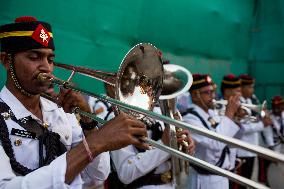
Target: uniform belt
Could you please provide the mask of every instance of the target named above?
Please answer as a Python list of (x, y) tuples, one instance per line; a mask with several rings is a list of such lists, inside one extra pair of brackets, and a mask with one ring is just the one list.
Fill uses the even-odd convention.
[(208, 170), (201, 167), (199, 167), (195, 165), (190, 165), (198, 174), (205, 175), (217, 175), (212, 172), (208, 171)]
[(120, 181), (118, 177), (117, 172), (113, 171), (114, 172), (111, 172), (108, 178), (108, 188), (113, 189), (135, 189), (139, 188), (143, 186), (152, 185), (161, 185), (169, 183), (173, 180), (172, 179), (171, 171), (168, 171), (164, 173), (160, 174), (154, 174), (154, 170), (149, 173), (135, 180), (129, 184), (125, 184)]
[(160, 174), (149, 174), (145, 175), (134, 181), (126, 187), (127, 189), (138, 188), (143, 186), (152, 185), (161, 185), (169, 183), (173, 180), (172, 179), (171, 171), (167, 171), (167, 172)]

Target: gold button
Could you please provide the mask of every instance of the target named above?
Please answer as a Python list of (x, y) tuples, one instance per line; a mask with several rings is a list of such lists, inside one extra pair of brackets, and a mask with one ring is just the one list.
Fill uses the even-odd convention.
[(161, 179), (163, 183), (167, 183), (171, 182), (172, 178), (171, 173), (171, 171), (168, 171), (162, 174), (161, 175)]
[(20, 139), (16, 139), (14, 142), (15, 147), (16, 146), (19, 146), (23, 143), (22, 142)]
[(132, 164), (132, 161), (130, 160), (128, 160), (128, 164)]
[(47, 129), (49, 126), (49, 124), (45, 122), (44, 124), (43, 122), (43, 127)]
[(182, 132), (183, 129), (182, 128), (178, 128), (177, 131), (178, 132)]

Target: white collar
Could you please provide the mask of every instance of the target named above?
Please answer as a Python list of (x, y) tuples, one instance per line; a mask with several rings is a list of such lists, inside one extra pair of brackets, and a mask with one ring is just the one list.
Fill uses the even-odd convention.
[(190, 107), (194, 108), (199, 114), (199, 115), (207, 120), (208, 120), (209, 117), (209, 113), (206, 112), (201, 108), (197, 105), (193, 103), (193, 104), (190, 105)]
[[(0, 93), (0, 97), (10, 108), (17, 119), (19, 119), (30, 116), (35, 119), (39, 119), (34, 115), (30, 112), (30, 111), (26, 109), (22, 103), (8, 90), (6, 86), (4, 86), (1, 91)], [(44, 98), (40, 97), (40, 102), (43, 114), (46, 112), (52, 111), (58, 108), (56, 104)]]
[(240, 100), (241, 102), (245, 103), (252, 104), (252, 102), (251, 98), (246, 98), (242, 96), (241, 95)]

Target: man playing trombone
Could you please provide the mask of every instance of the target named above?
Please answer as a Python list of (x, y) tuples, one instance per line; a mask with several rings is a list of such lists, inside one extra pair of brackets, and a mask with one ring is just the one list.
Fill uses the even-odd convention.
[[(213, 100), (215, 97), (215, 92), (216, 86), (209, 75), (193, 74), (193, 83), (190, 89), (193, 104), (191, 106), (183, 115), (183, 120), (188, 123), (231, 137), (234, 137), (239, 130), (239, 126), (234, 123), (233, 119), (240, 105), (239, 99), (240, 95), (236, 95), (230, 98), (225, 112), (224, 116), (217, 116), (212, 109), (214, 108)], [(208, 137), (192, 133), (192, 136), (196, 143), (196, 149), (195, 156), (200, 159), (225, 169), (230, 169), (229, 153), (229, 149), (227, 145), (216, 140), (208, 138)], [(189, 188), (208, 189), (226, 189), (229, 187), (228, 178), (216, 175), (194, 165), (193, 168), (190, 172), (189, 181)]]
[(81, 188), (83, 183), (81, 175), (89, 176), (92, 180), (99, 179), (104, 180), (109, 172), (108, 161), (99, 155), (103, 152), (118, 149), (133, 144), (145, 150), (149, 147), (135, 136), (146, 136), (147, 132), (143, 123), (123, 113), (106, 123), (103, 128), (98, 131), (94, 129), (96, 123), (86, 117), (82, 117), (80, 124), (86, 131), (86, 138), (74, 115), (66, 113), (77, 107), (90, 113), (90, 109), (81, 94), (68, 90), (62, 91), (58, 97), (58, 104), (64, 108), (59, 108), (56, 104), (40, 96), (49, 88), (50, 82), (39, 81), (38, 76), (42, 73), (51, 75), (53, 70), (54, 49), (53, 36), (49, 23), (37, 21), (34, 17), (21, 17), (16, 19), (14, 23), (0, 26), (1, 60), (7, 72), (7, 81), (0, 93), (0, 112), (0, 188), (6, 189), (23, 188), (61, 188), (59, 189), (70, 188), (74, 189)]
[[(147, 189), (171, 189), (175, 188), (175, 181), (172, 162), (171, 159), (171, 154), (161, 150), (162, 149), (155, 148), (148, 150), (142, 150), (132, 145), (127, 146), (127, 147), (111, 152), (111, 156), (113, 171), (108, 179), (108, 189), (132, 189), (136, 188)], [(164, 128), (164, 123), (153, 120), (149, 120), (147, 123), (148, 137), (160, 143), (168, 146), (173, 138), (170, 138), (170, 128)], [(187, 130), (177, 131), (176, 135), (178, 146), (184, 141), (188, 143), (188, 152), (191, 156), (194, 151), (194, 144)], [(175, 86), (177, 81), (174, 77), (170, 77), (165, 81), (166, 75), (164, 72), (164, 80), (163, 91), (167, 90), (168, 91), (172, 90)], [(146, 57), (152, 53), (150, 51), (145, 49), (144, 51), (137, 51), (133, 53), (134, 56), (141, 57)], [(160, 107), (156, 105), (153, 111), (159, 113), (161, 113)], [(186, 137), (182, 139), (182, 135)]]

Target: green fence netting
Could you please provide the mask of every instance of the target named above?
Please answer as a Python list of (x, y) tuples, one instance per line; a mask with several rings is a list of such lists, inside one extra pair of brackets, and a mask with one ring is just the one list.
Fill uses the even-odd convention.
[[(81, 0), (80, 2), (73, 0), (58, 1), (52, 0), (45, 2), (33, 0), (20, 1), (16, 0), (1, 1), (0, 8), (0, 24), (9, 23), (17, 16), (26, 15), (32, 15), (40, 19), (52, 23), (56, 47), (56, 60), (64, 63), (83, 66), (106, 71), (116, 71), (125, 53), (134, 45), (140, 42), (148, 42), (152, 43), (162, 50), (165, 58), (176, 64), (185, 66), (193, 73), (199, 72), (211, 74), (218, 84), (224, 74), (233, 73), (237, 75), (243, 73), (251, 73), (257, 80), (257, 94), (261, 99), (268, 98), (276, 94), (283, 94), (283, 79), (282, 75), (284, 66), (283, 61), (283, 21), (284, 9), (280, 0), (271, 1), (259, 0), (180, 0), (176, 1), (168, 0), (138, 0), (134, 1), (126, 0), (121, 1), (107, 0)], [(97, 92), (103, 92), (103, 86), (100, 82), (81, 76), (76, 76), (75, 80), (81, 87)], [(1, 76), (0, 85), (4, 85), (5, 71), (1, 67)], [(67, 74), (57, 69), (56, 73), (66, 78)]]

